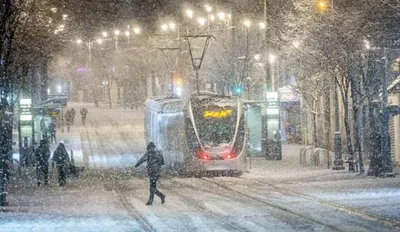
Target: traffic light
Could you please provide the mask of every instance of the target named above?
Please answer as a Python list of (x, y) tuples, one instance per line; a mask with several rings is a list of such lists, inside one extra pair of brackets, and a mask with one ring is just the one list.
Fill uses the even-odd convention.
[(243, 87), (239, 85), (236, 85), (232, 87), (232, 91), (234, 96), (241, 96), (243, 92)]

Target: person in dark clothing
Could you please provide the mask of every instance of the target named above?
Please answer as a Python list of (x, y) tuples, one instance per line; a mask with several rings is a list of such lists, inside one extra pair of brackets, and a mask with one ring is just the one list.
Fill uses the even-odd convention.
[(154, 193), (155, 194), (161, 199), (161, 203), (164, 204), (166, 196), (159, 191), (156, 187), (157, 180), (159, 179), (161, 172), (161, 166), (164, 165), (164, 159), (161, 151), (156, 149), (155, 143), (151, 142), (150, 142), (147, 147), (147, 151), (143, 157), (139, 160), (135, 166), (135, 167), (139, 167), (142, 163), (147, 162), (147, 171), (148, 175), (150, 178), (150, 194), (149, 199), (146, 205), (152, 205), (154, 197)]
[(37, 185), (39, 186), (41, 185), (42, 177), (43, 177), (45, 185), (48, 185), (48, 174), (49, 160), (51, 153), (46, 140), (41, 140), (40, 145), (37, 150), (35, 154), (36, 158), (36, 167), (37, 181)]
[(74, 124), (74, 120), (76, 113), (75, 109), (73, 108), (71, 108), (70, 112), (72, 120), (72, 124)]
[(51, 143), (53, 143), (53, 140), (55, 144), (57, 140), (56, 139), (56, 127), (53, 121), (51, 121), (49, 125), (49, 130)]
[(80, 112), (81, 114), (82, 120), (82, 124), (85, 125), (86, 121), (86, 117), (88, 112), (86, 108), (82, 108)]
[(66, 181), (67, 171), (69, 169), (70, 165), (70, 161), (69, 156), (66, 149), (65, 150), (65, 145), (62, 143), (60, 143), (55, 151), (54, 151), (52, 159), (52, 162), (56, 164), (58, 172), (58, 178), (59, 184), (60, 186), (64, 186), (66, 185)]
[(71, 131), (70, 130), (70, 128), (73, 122), (72, 121), (72, 114), (70, 110), (69, 109), (65, 115), (65, 119), (67, 128), (67, 132)]

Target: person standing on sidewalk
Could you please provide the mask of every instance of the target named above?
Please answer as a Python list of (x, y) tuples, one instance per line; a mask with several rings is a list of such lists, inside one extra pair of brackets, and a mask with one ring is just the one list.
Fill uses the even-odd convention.
[(70, 111), (72, 122), (72, 124), (74, 124), (74, 120), (76, 113), (75, 109), (73, 108), (72, 107)]
[(83, 107), (80, 112), (81, 114), (82, 119), (82, 123), (84, 126), (86, 122), (86, 118), (88, 111), (87, 109)]
[(39, 186), (41, 185), (42, 177), (44, 180), (44, 184), (48, 186), (48, 176), (49, 160), (51, 153), (46, 140), (41, 140), (40, 145), (37, 150), (35, 155), (36, 157), (36, 167), (37, 181), (37, 185)]
[(56, 139), (56, 127), (54, 121), (52, 120), (49, 125), (50, 140), (52, 144), (54, 140), (54, 142), (55, 144), (57, 140)]
[(67, 173), (69, 169), (70, 165), (70, 161), (69, 156), (66, 149), (64, 144), (60, 142), (56, 150), (54, 151), (52, 159), (52, 162), (56, 164), (58, 173), (58, 178), (59, 184), (60, 186), (64, 186), (66, 185), (66, 181)]
[(70, 128), (73, 122), (72, 119), (72, 114), (70, 110), (69, 109), (65, 115), (66, 124), (67, 128), (67, 132), (71, 131), (70, 130)]
[(150, 194), (149, 199), (146, 205), (152, 205), (154, 197), (154, 193), (155, 194), (161, 199), (161, 203), (164, 204), (166, 196), (158, 190), (157, 191), (156, 184), (158, 179), (159, 179), (161, 172), (161, 165), (164, 165), (164, 159), (162, 154), (160, 150), (157, 150), (155, 144), (152, 142), (150, 142), (147, 147), (147, 151), (143, 157), (139, 160), (135, 166), (136, 167), (138, 167), (143, 163), (147, 161), (147, 171), (150, 178)]

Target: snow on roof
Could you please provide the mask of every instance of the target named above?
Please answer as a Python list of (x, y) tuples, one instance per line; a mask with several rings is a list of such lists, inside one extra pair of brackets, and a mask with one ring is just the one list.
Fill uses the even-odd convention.
[(173, 113), (182, 111), (182, 107), (185, 100), (181, 98), (170, 98), (162, 96), (160, 97), (148, 98), (145, 103), (147, 109), (153, 111), (154, 111), (161, 113)]

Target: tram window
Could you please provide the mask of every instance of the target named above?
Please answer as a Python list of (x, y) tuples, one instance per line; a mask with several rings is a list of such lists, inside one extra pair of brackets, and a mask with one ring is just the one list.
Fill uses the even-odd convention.
[(235, 148), (237, 151), (237, 152), (242, 150), (243, 149), (245, 134), (245, 126), (244, 117), (242, 114), (242, 116), (239, 123), (238, 133), (236, 139), (235, 144)]
[(186, 118), (185, 121), (185, 130), (187, 137), (187, 141), (189, 149), (193, 151), (194, 150), (201, 146), (200, 145), (198, 142), (193, 126), (189, 118)]

